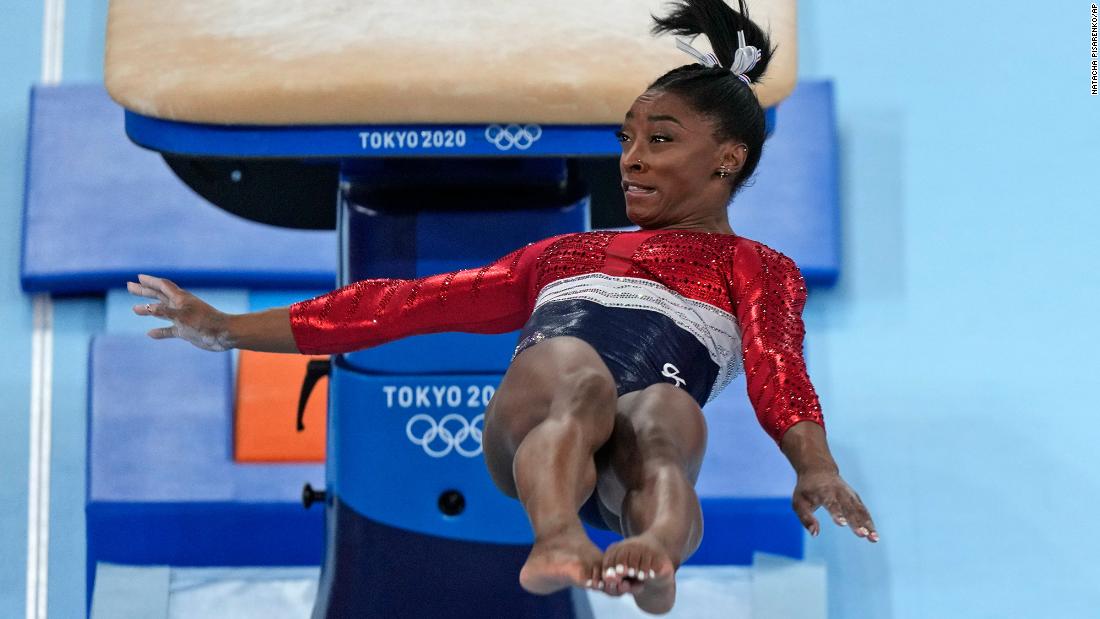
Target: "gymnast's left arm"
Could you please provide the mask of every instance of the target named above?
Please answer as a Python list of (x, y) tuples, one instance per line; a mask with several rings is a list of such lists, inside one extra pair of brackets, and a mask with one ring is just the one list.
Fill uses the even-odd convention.
[(807, 372), (802, 350), (805, 331), (801, 313), (806, 301), (806, 286), (798, 267), (790, 258), (765, 246), (741, 248), (735, 258), (740, 284), (736, 304), (737, 319), (742, 331), (742, 349), (749, 396), (761, 425), (778, 444), (796, 472), (797, 481), (792, 500), (792, 507), (807, 530), (816, 537), (821, 527), (812, 512), (824, 505), (839, 526), (851, 526), (856, 535), (877, 543), (878, 535), (873, 522), (859, 495), (843, 480), (828, 447), (820, 403)]

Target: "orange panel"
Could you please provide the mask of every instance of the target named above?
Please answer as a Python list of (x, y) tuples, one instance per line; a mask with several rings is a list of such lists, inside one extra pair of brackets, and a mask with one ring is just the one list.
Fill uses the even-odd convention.
[(304, 418), (305, 430), (297, 433), (295, 417), (298, 401), (308, 362), (312, 359), (328, 358), (241, 350), (239, 354), (235, 416), (234, 440), (235, 460), (243, 462), (288, 462), (323, 461), (325, 456), (326, 422), (328, 377), (322, 378), (313, 389), (308, 402)]

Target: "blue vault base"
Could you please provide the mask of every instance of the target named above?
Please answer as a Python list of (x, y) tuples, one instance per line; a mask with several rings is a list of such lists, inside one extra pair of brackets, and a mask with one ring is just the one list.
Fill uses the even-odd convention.
[(474, 542), (439, 537), (391, 527), (371, 520), (342, 503), (339, 497), (328, 497), (326, 506), (328, 535), (326, 556), (313, 615), (314, 619), (331, 619), (371, 617), (447, 617), (451, 619), (497, 617), (554, 618), (569, 619), (575, 616), (570, 590), (548, 596), (531, 595), (519, 587), (518, 574), (530, 550), (530, 545)]

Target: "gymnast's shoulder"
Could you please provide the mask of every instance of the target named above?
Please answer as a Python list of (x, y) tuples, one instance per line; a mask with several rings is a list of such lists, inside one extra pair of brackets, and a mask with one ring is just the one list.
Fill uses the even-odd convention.
[(736, 237), (733, 243), (733, 261), (735, 270), (747, 273), (768, 272), (773, 271), (782, 276), (788, 276), (804, 282), (802, 274), (796, 262), (784, 253), (762, 242), (738, 235), (731, 235)]

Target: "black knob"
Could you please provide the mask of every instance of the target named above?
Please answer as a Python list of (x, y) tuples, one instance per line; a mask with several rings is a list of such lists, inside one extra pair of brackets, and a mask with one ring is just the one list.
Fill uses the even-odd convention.
[(314, 502), (323, 502), (326, 498), (326, 492), (323, 490), (316, 490), (307, 482), (302, 489), (302, 504), (308, 510)]
[(465, 500), (463, 495), (457, 490), (447, 490), (441, 494), (438, 501), (438, 505), (441, 512), (449, 516), (455, 516), (463, 512), (465, 507)]

